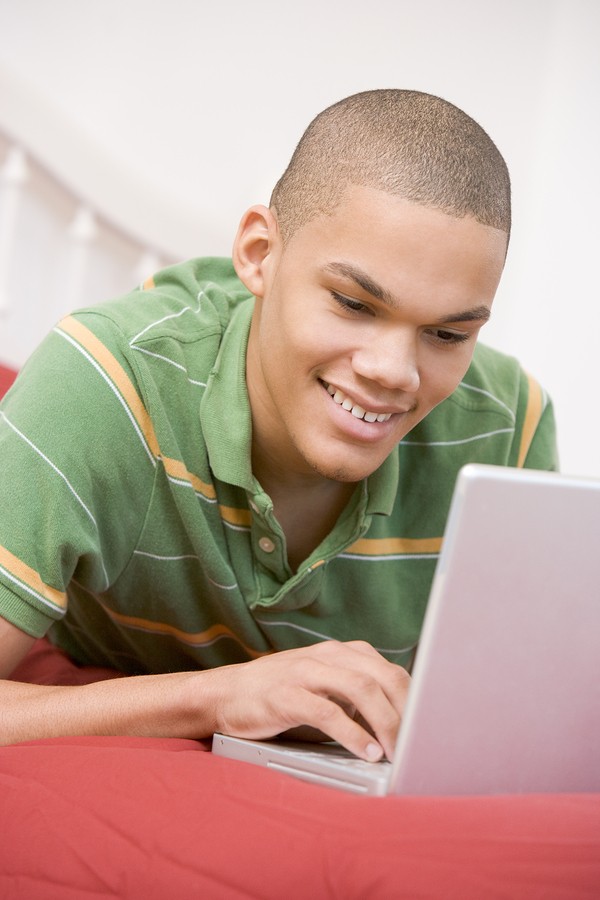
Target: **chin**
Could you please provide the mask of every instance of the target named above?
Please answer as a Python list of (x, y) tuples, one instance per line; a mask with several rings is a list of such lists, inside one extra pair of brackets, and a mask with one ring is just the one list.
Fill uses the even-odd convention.
[(386, 447), (358, 447), (349, 442), (336, 442), (323, 442), (321, 446), (307, 444), (303, 447), (297, 447), (304, 462), (317, 475), (321, 478), (340, 483), (356, 483), (360, 482), (375, 472), (395, 448), (398, 442)]
[(329, 465), (319, 461), (310, 463), (314, 470), (318, 475), (328, 480), (335, 481), (341, 483), (358, 483), (370, 475), (380, 466), (382, 461), (378, 461), (376, 465), (371, 467), (344, 464), (337, 460), (336, 462)]

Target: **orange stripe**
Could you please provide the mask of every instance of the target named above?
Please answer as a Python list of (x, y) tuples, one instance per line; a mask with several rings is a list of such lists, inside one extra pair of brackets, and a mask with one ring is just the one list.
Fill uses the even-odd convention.
[(519, 467), (523, 467), (543, 411), (543, 395), (541, 387), (535, 379), (528, 375), (528, 400), (521, 437), (517, 465)]
[(144, 281), (142, 286), (143, 290), (150, 290), (154, 288), (155, 288), (155, 283), (154, 278), (155, 277), (151, 276)]
[(67, 597), (65, 592), (61, 592), (51, 587), (42, 581), (38, 572), (30, 567), (4, 547), (0, 546), (0, 564), (5, 566), (7, 570), (26, 586), (30, 588), (36, 593), (42, 596), (58, 608), (65, 609), (67, 605)]
[(204, 482), (198, 476), (191, 474), (182, 461), (162, 456), (163, 464), (168, 475), (172, 477), (189, 482), (195, 490), (201, 493), (209, 499), (216, 499), (216, 493), (214, 487)]
[(59, 327), (78, 341), (91, 355), (99, 363), (121, 393), (138, 424), (154, 456), (158, 457), (160, 453), (157, 438), (150, 418), (131, 381), (122, 367), (111, 353), (91, 331), (73, 317), (69, 316), (60, 322)]
[(253, 659), (268, 655), (273, 651), (259, 651), (246, 645), (233, 631), (221, 624), (216, 624), (202, 632), (194, 633), (188, 633), (172, 625), (120, 614), (102, 604), (101, 605), (110, 618), (126, 626), (144, 630), (156, 634), (173, 636), (183, 643), (191, 645), (206, 644), (214, 641), (219, 638), (224, 637), (230, 638), (240, 645)]
[(102, 367), (118, 389), (127, 404), (143, 434), (152, 454), (157, 458), (161, 458), (168, 475), (188, 482), (198, 491), (209, 499), (215, 499), (216, 495), (213, 487), (191, 473), (182, 462), (168, 457), (163, 457), (160, 451), (158, 440), (150, 417), (135, 388), (124, 369), (100, 340), (87, 328), (73, 317), (69, 316), (60, 323), (59, 327), (78, 341)]
[(439, 553), (442, 543), (442, 537), (438, 538), (425, 538), (421, 539), (399, 538), (373, 539), (364, 538), (357, 541), (348, 548), (344, 553), (355, 553), (367, 556), (402, 554), (432, 554)]
[(252, 518), (250, 510), (234, 508), (220, 505), (219, 508), (222, 519), (230, 524), (246, 527), (250, 527), (252, 522)]

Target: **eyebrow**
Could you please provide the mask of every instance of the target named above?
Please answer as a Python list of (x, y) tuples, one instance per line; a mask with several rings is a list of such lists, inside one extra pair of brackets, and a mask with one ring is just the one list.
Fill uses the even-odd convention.
[[(353, 282), (365, 292), (387, 305), (396, 309), (400, 304), (389, 291), (381, 286), (362, 270), (351, 264), (343, 262), (334, 261), (324, 265), (324, 270), (343, 277)], [(486, 305), (482, 304), (455, 314), (449, 314), (437, 320), (438, 324), (473, 321), (487, 321), (490, 317), (491, 311)]]

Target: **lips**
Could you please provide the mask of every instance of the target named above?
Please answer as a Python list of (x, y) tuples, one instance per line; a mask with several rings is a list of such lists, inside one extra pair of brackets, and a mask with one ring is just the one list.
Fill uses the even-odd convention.
[(325, 382), (323, 383), (334, 402), (352, 414), (355, 418), (363, 420), (370, 423), (379, 422), (385, 422), (389, 420), (392, 414), (391, 412), (379, 413), (372, 411), (366, 410), (347, 395), (337, 388)]

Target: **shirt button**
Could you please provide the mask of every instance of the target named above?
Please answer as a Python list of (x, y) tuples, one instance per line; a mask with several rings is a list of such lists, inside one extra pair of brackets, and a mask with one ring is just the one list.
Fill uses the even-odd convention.
[(259, 546), (262, 551), (269, 554), (273, 552), (275, 548), (275, 544), (269, 537), (263, 536), (258, 541)]

